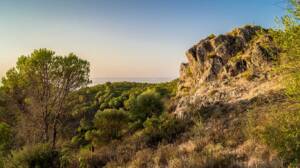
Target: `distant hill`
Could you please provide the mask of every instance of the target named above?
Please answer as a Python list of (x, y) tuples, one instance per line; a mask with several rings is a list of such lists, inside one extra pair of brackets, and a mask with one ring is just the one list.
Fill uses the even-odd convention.
[(175, 79), (176, 78), (166, 77), (160, 77), (152, 78), (148, 77), (144, 78), (138, 77), (132, 77), (128, 78), (124, 77), (115, 77), (111, 78), (100, 77), (96, 78), (92, 78), (92, 84), (103, 84), (107, 82), (131, 82), (148, 83), (157, 83), (168, 82)]

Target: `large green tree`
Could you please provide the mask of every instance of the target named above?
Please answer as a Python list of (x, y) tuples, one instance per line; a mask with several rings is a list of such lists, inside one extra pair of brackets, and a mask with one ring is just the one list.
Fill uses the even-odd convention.
[(89, 82), (89, 73), (90, 71), (88, 62), (79, 58), (72, 53), (66, 56), (59, 56), (55, 55), (55, 52), (47, 49), (40, 49), (34, 51), (30, 56), (22, 56), (18, 59), (16, 67), (8, 71), (2, 81), (4, 90), (9, 94), (16, 104), (20, 112), (34, 120), (25, 121), (33, 127), (41, 126), (43, 129), (35, 128), (36, 132), (35, 137), (38, 141), (51, 142), (54, 148), (56, 144), (59, 124), (64, 115), (66, 99), (69, 93), (81, 87), (86, 86)]

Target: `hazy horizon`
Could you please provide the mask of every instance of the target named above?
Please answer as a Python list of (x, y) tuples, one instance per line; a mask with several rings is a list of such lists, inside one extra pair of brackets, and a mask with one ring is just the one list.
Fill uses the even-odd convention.
[(172, 78), (174, 77), (109, 77), (111, 78), (105, 77), (96, 77), (91, 79), (92, 81), (91, 85), (102, 84), (106, 83), (107, 82), (131, 82), (148, 83), (156, 83), (169, 82), (176, 79), (176, 77)]
[(201, 39), (213, 33), (218, 34), (227, 32), (236, 27), (248, 24), (255, 24), (270, 27), (275, 26), (274, 17), (283, 15), (285, 4), (280, 0), (261, 0), (245, 1), (233, 0), (227, 1), (217, 0), (213, 2), (209, 0), (196, 1), (192, 0), (187, 3), (183, 1), (159, 0), (147, 1), (130, 0), (125, 2), (121, 0), (105, 1), (88, 0), (83, 2), (78, 0), (52, 1), (40, 1), (36, 0), (16, 1), (2, 0), (0, 4), (0, 27), (0, 58), (1, 62), (0, 71), (1, 78), (7, 70), (15, 65), (17, 58), (21, 55), (29, 55), (34, 49), (47, 48), (54, 50), (59, 55), (66, 55), (72, 52), (91, 63), (91, 78), (127, 78), (131, 77), (136, 78), (150, 77), (155, 78), (167, 77), (172, 78), (178, 76), (180, 63), (186, 61), (185, 54), (186, 50)]

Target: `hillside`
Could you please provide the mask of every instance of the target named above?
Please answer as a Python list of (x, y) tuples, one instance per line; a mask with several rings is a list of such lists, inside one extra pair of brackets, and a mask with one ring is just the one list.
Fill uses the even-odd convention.
[[(291, 156), (285, 156), (264, 142), (268, 133), (264, 132), (265, 123), (274, 124), (270, 115), (275, 116), (274, 120), (282, 116), (274, 112), (283, 107), (290, 112), (295, 111), (295, 103), (289, 99), (285, 92), (285, 86), (282, 81), (287, 71), (279, 71), (278, 66), (280, 58), (280, 49), (273, 40), (272, 31), (256, 26), (246, 26), (236, 29), (224, 35), (210, 36), (202, 40), (187, 51), (186, 55), (188, 62), (181, 65), (180, 76), (177, 85), (177, 92), (168, 98), (168, 105), (164, 107), (169, 114), (160, 113), (144, 120), (143, 126), (135, 130), (120, 140), (114, 141), (105, 146), (96, 147), (89, 157), (88, 151), (83, 157), (89, 165), (111, 167), (213, 167), (285, 167)], [(130, 112), (130, 108), (125, 108)]]
[[(184, 128), (174, 126), (162, 131), (171, 131), (164, 134), (171, 134), (172, 139), (158, 138), (160, 144), (145, 144), (141, 146), (135, 147), (137, 151), (132, 151), (132, 142), (137, 143), (135, 138), (140, 135), (138, 133), (123, 142), (123, 144), (117, 150), (116, 155), (117, 159), (110, 162), (108, 167), (124, 166), (133, 167), (283, 167), (283, 163), (279, 156), (266, 146), (249, 137), (248, 128), (249, 116), (263, 110), (267, 114), (269, 108), (277, 108), (289, 102), (282, 90), (284, 86), (279, 83), (283, 75), (278, 75), (274, 69), (277, 65), (277, 61), (279, 54), (279, 50), (274, 43), (269, 31), (260, 27), (254, 26), (244, 26), (246, 27), (237, 28), (227, 34), (216, 36), (212, 35), (202, 40), (186, 52), (188, 63), (183, 63), (181, 66), (177, 93), (175, 97), (171, 99), (170, 114), (180, 118), (180, 122), (184, 123)], [(126, 160), (122, 154), (118, 154), (123, 150), (127, 151), (132, 155)], [(126, 165), (123, 161), (121, 164), (119, 160), (125, 159)], [(177, 133), (173, 136), (172, 131)], [(257, 116), (255, 120), (261, 118)], [(159, 128), (153, 127), (158, 131)], [(101, 153), (103, 149), (98, 152)]]
[(65, 56), (57, 55), (54, 51), (44, 48), (35, 50), (27, 56), (20, 56), (15, 66), (8, 71), (2, 80), (0, 90), (0, 168), (98, 168), (102, 167), (111, 168), (221, 168), (267, 168), (300, 167), (300, 49), (299, 2), (291, 1), (294, 6), (288, 15), (281, 19), (281, 29), (266, 29), (259, 26), (247, 25), (234, 29), (227, 33), (218, 35), (213, 34), (203, 39), (186, 51), (186, 62), (181, 64), (178, 79), (163, 83), (111, 82), (91, 86), (89, 62), (72, 53)]

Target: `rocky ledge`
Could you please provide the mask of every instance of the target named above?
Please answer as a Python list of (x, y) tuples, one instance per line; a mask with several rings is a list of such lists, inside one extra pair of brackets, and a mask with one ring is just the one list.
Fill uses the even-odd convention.
[(191, 106), (198, 108), (220, 102), (225, 103), (232, 103), (252, 98), (269, 91), (279, 89), (280, 86), (276, 85), (275, 75), (271, 72), (273, 66), (276, 62), (278, 51), (273, 42), (268, 30), (257, 26), (246, 26), (236, 29), (226, 34), (217, 36), (211, 35), (202, 40), (187, 51), (186, 55), (188, 63), (181, 63), (178, 93), (178, 101), (175, 113), (179, 115), (186, 114)]

